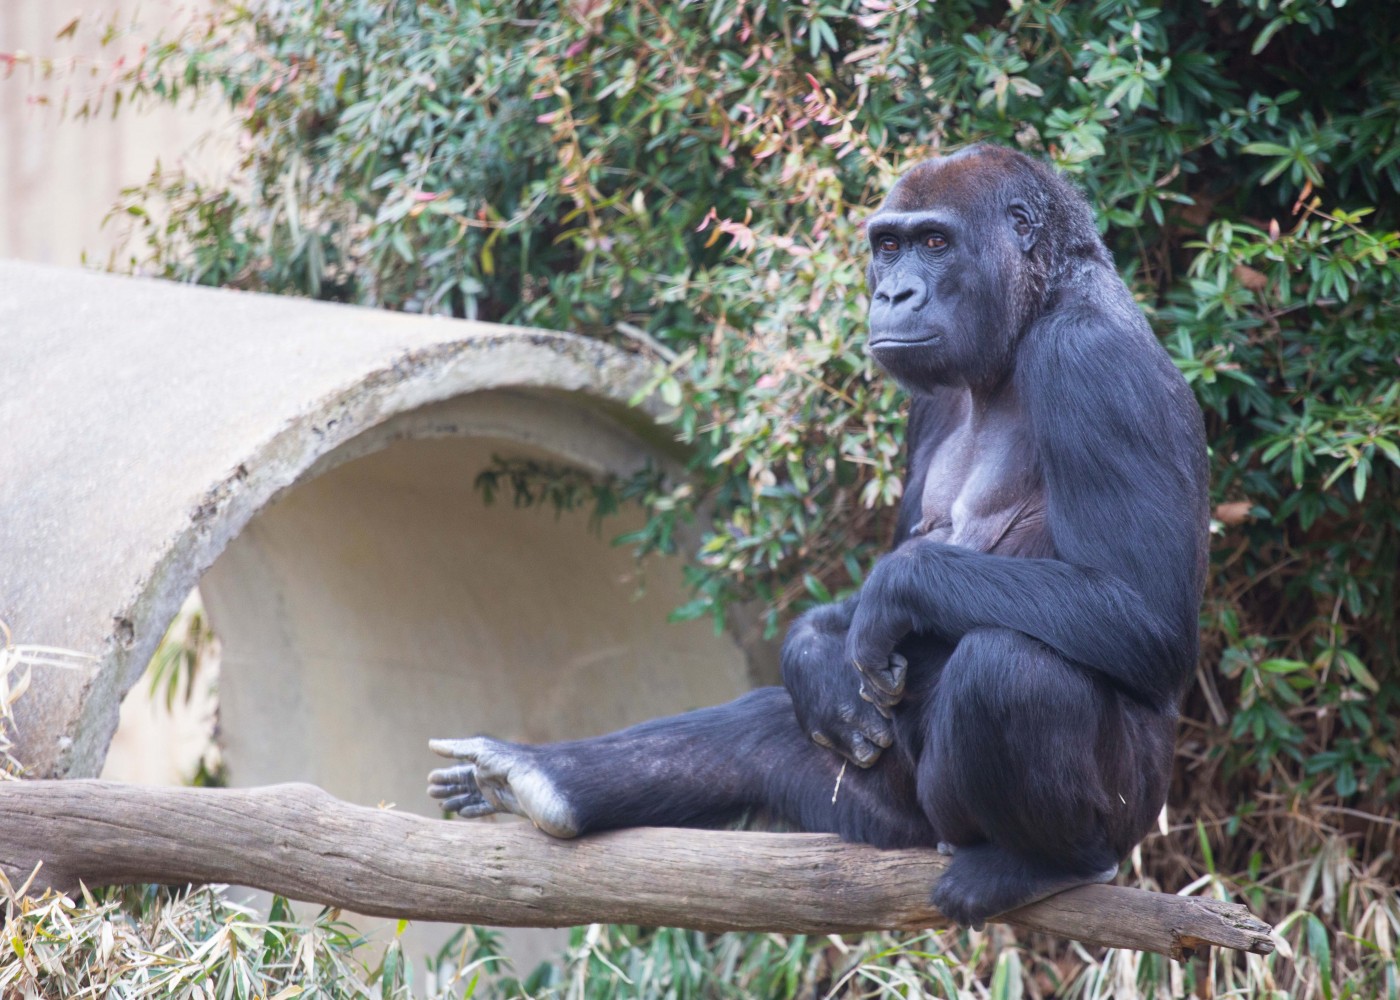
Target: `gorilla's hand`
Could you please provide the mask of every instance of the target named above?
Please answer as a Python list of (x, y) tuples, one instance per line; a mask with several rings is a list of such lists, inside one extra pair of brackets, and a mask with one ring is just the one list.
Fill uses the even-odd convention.
[(907, 659), (895, 652), (897, 645), (912, 631), (912, 623), (899, 594), (899, 588), (908, 571), (902, 553), (898, 551), (884, 557), (875, 565), (861, 590), (846, 637), (844, 651), (848, 663), (862, 680), (861, 696), (885, 711), (898, 704), (903, 697), (908, 671)]
[(791, 697), (799, 725), (816, 744), (833, 750), (860, 767), (870, 767), (893, 741), (894, 731), (887, 713), (868, 697), (862, 679), (846, 662), (846, 631), (852, 603), (823, 606), (805, 614), (792, 625), (783, 644), (781, 663), (784, 684)]

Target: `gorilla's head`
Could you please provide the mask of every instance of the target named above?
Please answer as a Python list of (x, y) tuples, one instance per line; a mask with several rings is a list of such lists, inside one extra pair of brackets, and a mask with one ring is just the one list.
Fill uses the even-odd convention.
[(1018, 342), (1078, 261), (1108, 259), (1084, 197), (1050, 168), (1016, 151), (977, 145), (953, 155), (925, 161), (904, 174), (866, 226), (872, 256), (867, 272), (870, 289), (870, 350), (879, 364), (912, 391), (943, 385), (991, 387), (1010, 375)]

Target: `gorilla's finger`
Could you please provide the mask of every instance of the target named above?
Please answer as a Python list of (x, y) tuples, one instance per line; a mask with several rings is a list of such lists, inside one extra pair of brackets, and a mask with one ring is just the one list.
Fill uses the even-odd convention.
[(903, 700), (904, 692), (903, 686), (895, 690), (885, 690), (875, 675), (861, 673), (861, 697), (876, 707), (883, 716), (889, 718), (889, 711)]
[(876, 703), (890, 705), (897, 704), (902, 697), (907, 677), (907, 661), (897, 654), (893, 654), (883, 666), (862, 668), (861, 672), (862, 676), (876, 692), (878, 696)]
[(863, 733), (866, 738), (880, 748), (885, 749), (892, 745), (894, 737), (892, 729), (882, 721), (868, 720), (863, 727)]
[(467, 818), (474, 818), (494, 814), (499, 810), (478, 794), (455, 797), (442, 802), (442, 808), (447, 811), (456, 813)]
[(848, 662), (861, 674), (865, 675), (888, 661), (888, 647), (883, 644), (865, 641), (853, 632), (848, 636), (846, 653)]
[(861, 733), (855, 732), (850, 735), (850, 747), (851, 751), (849, 758), (852, 762), (863, 768), (867, 768), (873, 765), (878, 759), (881, 753), (881, 748), (872, 743)]
[(483, 745), (483, 739), (478, 737), (470, 738), (442, 739), (429, 739), (429, 745), (430, 749), (441, 756), (461, 759), (474, 757)]
[(897, 696), (902, 694), (906, 677), (906, 670), (894, 665), (892, 660), (881, 666), (867, 668), (863, 673), (881, 693), (891, 696)]
[(899, 704), (902, 692), (892, 695), (883, 691), (873, 682), (869, 676), (863, 673), (859, 692), (862, 699), (875, 707), (883, 717), (889, 718), (890, 714), (888, 710)]
[(471, 764), (464, 764), (451, 767), (437, 769), (429, 773), (429, 794), (438, 797), (443, 797), (442, 791), (469, 784), (475, 788), (475, 766)]

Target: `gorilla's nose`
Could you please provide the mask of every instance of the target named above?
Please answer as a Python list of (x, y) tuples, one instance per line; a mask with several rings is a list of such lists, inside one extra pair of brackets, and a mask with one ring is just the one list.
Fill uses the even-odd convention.
[(917, 276), (905, 274), (892, 277), (880, 285), (874, 297), (874, 308), (883, 312), (887, 310), (894, 314), (916, 311), (924, 304), (928, 297), (926, 284)]

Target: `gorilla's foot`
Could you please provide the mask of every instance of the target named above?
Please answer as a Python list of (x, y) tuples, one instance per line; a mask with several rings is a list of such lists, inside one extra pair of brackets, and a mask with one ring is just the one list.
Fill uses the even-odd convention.
[(957, 848), (949, 866), (933, 889), (931, 901), (943, 914), (960, 925), (977, 928), (989, 919), (1077, 886), (1111, 881), (1117, 874), (1117, 865), (1089, 874), (1072, 872), (1016, 855), (990, 843)]
[(440, 755), (457, 759), (464, 763), (432, 771), (429, 776), (428, 794), (441, 802), (445, 810), (471, 817), (507, 812), (525, 817), (541, 830), (555, 837), (572, 838), (579, 832), (573, 810), (554, 782), (544, 773), (535, 748), (507, 743), (486, 737), (430, 740), (430, 748)]

